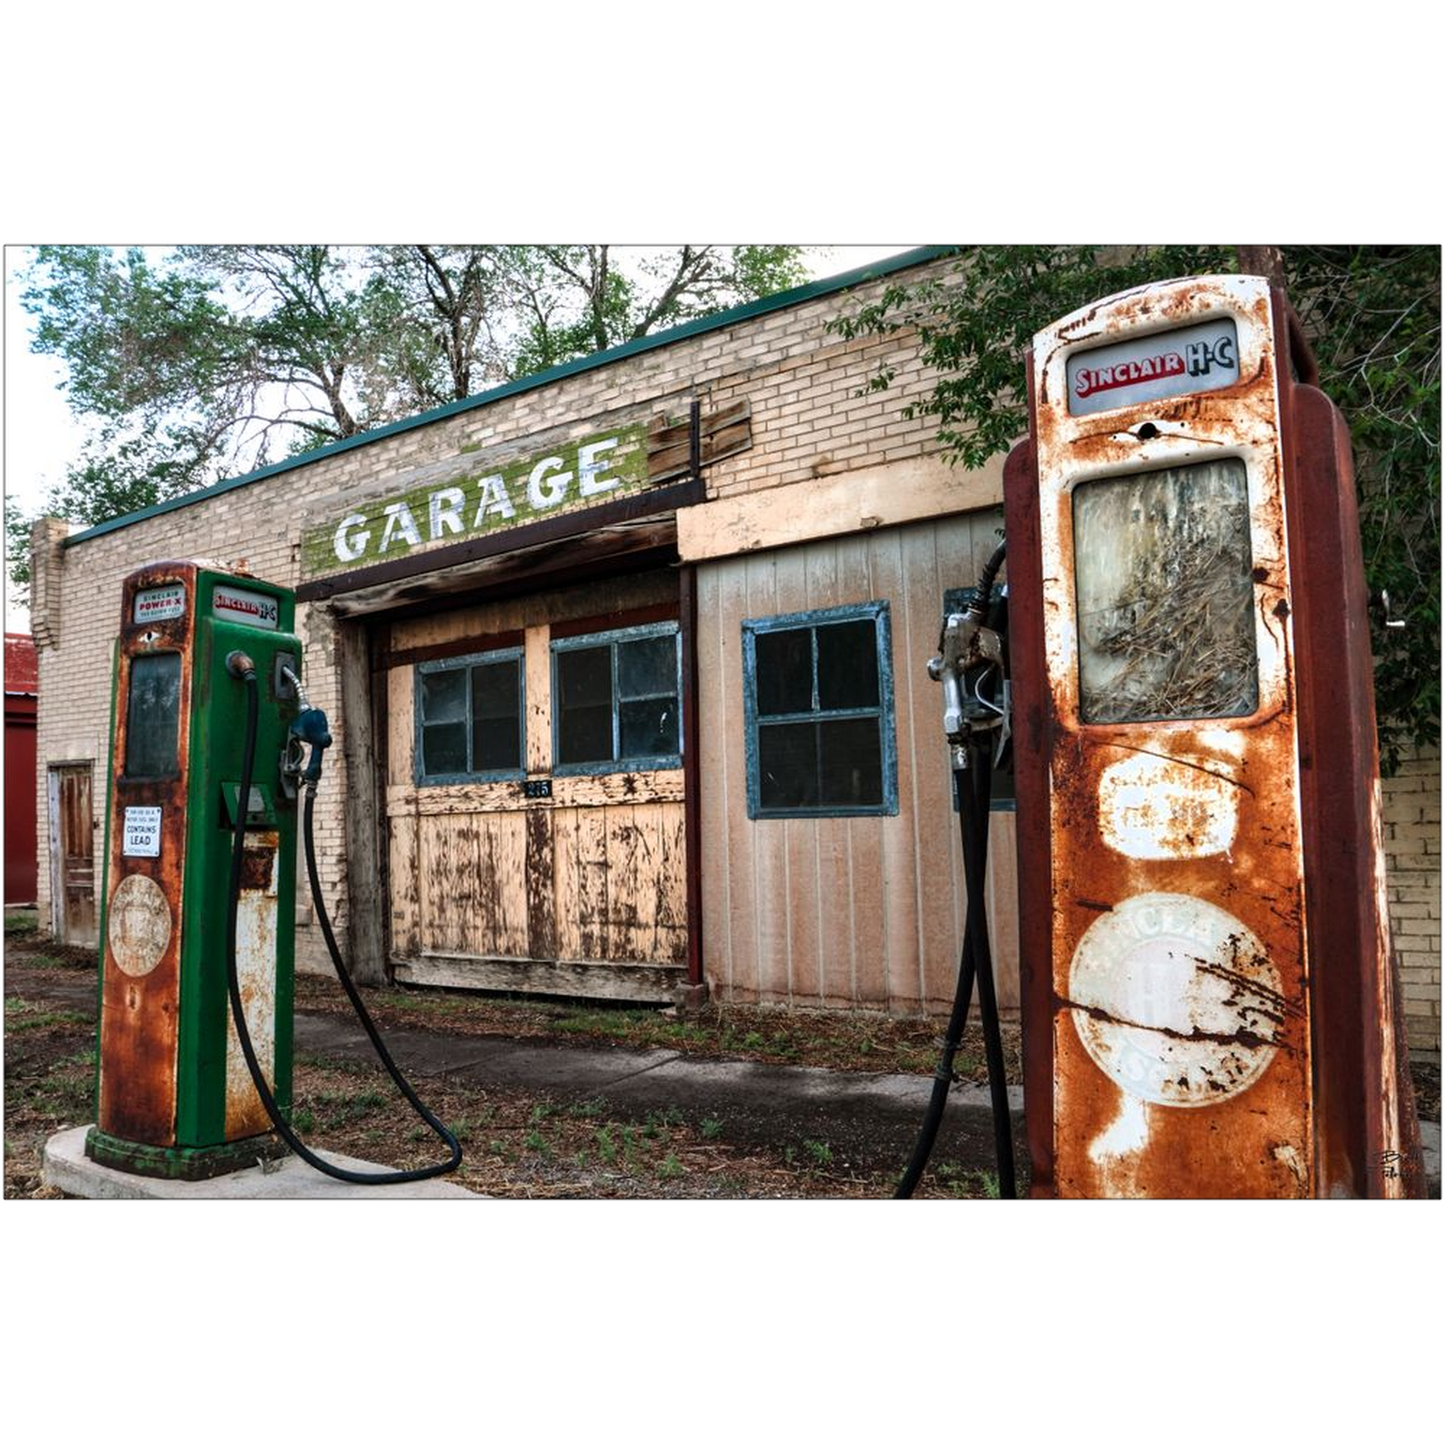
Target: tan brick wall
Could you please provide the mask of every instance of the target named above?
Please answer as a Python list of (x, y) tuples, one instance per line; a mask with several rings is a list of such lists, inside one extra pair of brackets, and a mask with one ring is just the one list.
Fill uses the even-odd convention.
[[(121, 579), (142, 564), (170, 557), (200, 557), (289, 586), (298, 585), (303, 513), (315, 497), (390, 493), (400, 475), (471, 449), (516, 445), (535, 434), (565, 426), (582, 435), (626, 407), (679, 413), (694, 395), (708, 411), (746, 397), (752, 404), (753, 447), (707, 471), (710, 499), (939, 451), (933, 424), (902, 419), (902, 408), (929, 386), (911, 334), (844, 342), (825, 330), (828, 321), (882, 290), (875, 282), (647, 352), (333, 455), (61, 550), (52, 534), (32, 612), (40, 659), (39, 753), (42, 760), (95, 760), (97, 813), (104, 808), (112, 643), (117, 631)], [(306, 646), (304, 665), (309, 695), (331, 718), (335, 736), (316, 810), (316, 837), (327, 906), (344, 938), (344, 718), (340, 717), (332, 624), (323, 607), (298, 606), (297, 630)], [(303, 908), (297, 936), (298, 964), (328, 970), (319, 933)], [(42, 919), (49, 917), (49, 843), (42, 761), (38, 793)], [(866, 392), (867, 382), (884, 359), (897, 370), (893, 387), (883, 396)], [(909, 273), (911, 278), (947, 269), (935, 263)], [(297, 898), (309, 897), (303, 872)]]
[(1440, 984), (1441, 902), (1440, 848), (1441, 766), (1438, 748), (1404, 760), (1397, 775), (1382, 782), (1389, 907), (1393, 941), (1400, 966), (1408, 1041), (1412, 1057), (1439, 1059), (1441, 1044)]

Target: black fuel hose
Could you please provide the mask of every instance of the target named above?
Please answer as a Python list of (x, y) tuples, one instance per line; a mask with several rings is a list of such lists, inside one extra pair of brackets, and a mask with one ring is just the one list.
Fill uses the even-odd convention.
[(314, 906), (332, 960), (342, 984), (384, 1067), (414, 1110), (449, 1146), (450, 1158), (443, 1163), (410, 1170), (374, 1173), (348, 1170), (327, 1162), (304, 1145), (282, 1115), (258, 1062), (246, 1022), (240, 994), (236, 955), (237, 916), (243, 863), (247, 807), (254, 764), (258, 711), (258, 684), (253, 666), (240, 674), (246, 686), (246, 728), (236, 816), (226, 918), (227, 981), (232, 1016), (250, 1076), (275, 1129), (292, 1151), (318, 1171), (344, 1182), (368, 1185), (386, 1185), (430, 1179), (457, 1169), (463, 1157), (458, 1139), (420, 1099), (391, 1057), (342, 960), (323, 901), (315, 857), (312, 819), (316, 781), (307, 782), (303, 827), (306, 862)]
[(967, 903), (965, 931), (955, 995), (928, 1104), (912, 1154), (893, 1196), (897, 1199), (911, 1198), (930, 1158), (943, 1117), (953, 1076), (953, 1062), (960, 1046), (976, 981), (979, 989), (980, 1012), (990, 1084), (1000, 1198), (1016, 1197), (1011, 1124), (984, 900), (991, 783), (989, 748), (973, 747), (972, 767), (954, 772), (964, 856)]

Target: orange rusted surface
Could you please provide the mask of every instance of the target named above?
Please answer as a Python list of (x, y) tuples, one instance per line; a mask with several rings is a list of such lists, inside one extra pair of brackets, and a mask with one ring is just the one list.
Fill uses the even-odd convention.
[[(181, 918), (169, 916), (169, 899), (181, 899), (185, 859), (179, 828), (161, 829), (158, 857), (126, 853), (122, 824), (128, 808), (158, 808), (162, 819), (176, 820), (184, 816), (192, 683), (195, 563), (161, 562), (130, 575), (123, 588), (117, 667), (112, 790), (107, 840), (107, 920), (102, 942), (102, 992), (98, 1124), (105, 1133), (142, 1144), (175, 1144)], [(181, 655), (176, 776), (163, 778), (126, 778), (124, 770), (128, 741), (125, 703), (134, 656), (173, 650)], [(188, 602), (180, 616), (134, 620), (135, 593), (173, 584), (185, 585)]]
[[(1048, 986), (1052, 1019), (1053, 1189), (1064, 1197), (1305, 1196), (1313, 1191), (1310, 1034), (1300, 827), (1294, 657), (1270, 297), (1256, 278), (1228, 277), (1152, 288), (1099, 303), (1039, 335), (1034, 352), (1043, 648), (1047, 679), (1052, 916)], [(1073, 493), (1082, 482), (1186, 468), (1238, 458), (1247, 477), (1248, 578), (1257, 672), (1257, 706), (1240, 716), (1083, 722)], [(1210, 312), (1235, 318), (1239, 380), (1219, 389), (1071, 417), (1064, 401), (1068, 354), (1134, 333), (1181, 327)], [(1022, 581), (1010, 555), (1014, 592)]]

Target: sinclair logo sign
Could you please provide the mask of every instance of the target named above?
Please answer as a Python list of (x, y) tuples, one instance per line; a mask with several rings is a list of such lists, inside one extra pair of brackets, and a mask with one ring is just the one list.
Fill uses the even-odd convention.
[(574, 439), (541, 453), (498, 459), (498, 455), (459, 458), (446, 477), (432, 480), (391, 496), (332, 509), (323, 520), (311, 520), (303, 531), (302, 574), (314, 576), (384, 563), (488, 533), (598, 506), (643, 488), (647, 483), (646, 426), (632, 423), (604, 433)]
[(1234, 319), (1226, 317), (1170, 332), (1156, 333), (1076, 353), (1067, 360), (1067, 378), (1070, 415), (1084, 415), (1183, 394), (1219, 389), (1235, 384), (1240, 379), (1238, 338)]

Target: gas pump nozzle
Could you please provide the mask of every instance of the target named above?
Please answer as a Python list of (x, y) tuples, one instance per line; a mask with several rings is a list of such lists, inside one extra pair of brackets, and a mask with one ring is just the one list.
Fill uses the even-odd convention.
[[(298, 782), (314, 788), (321, 776), (324, 749), (331, 745), (332, 740), (325, 712), (311, 705), (299, 677), (288, 667), (282, 667), (281, 672), (284, 679), (295, 691), (302, 710), (290, 725), (281, 773), (292, 789)], [(303, 768), (304, 750), (308, 744), (311, 748), (310, 757)]]
[(964, 612), (947, 615), (940, 639), (940, 652), (926, 664), (930, 678), (943, 684), (944, 726), (955, 770), (966, 769), (968, 744), (999, 726), (1007, 736), (1007, 690), (1004, 708), (985, 701), (980, 690), (989, 670), (1003, 666), (1002, 640), (997, 632), (983, 625), (983, 616), (975, 605)]

